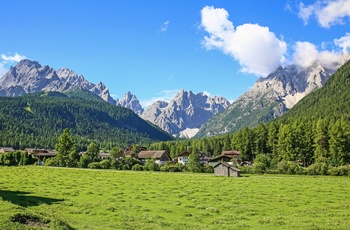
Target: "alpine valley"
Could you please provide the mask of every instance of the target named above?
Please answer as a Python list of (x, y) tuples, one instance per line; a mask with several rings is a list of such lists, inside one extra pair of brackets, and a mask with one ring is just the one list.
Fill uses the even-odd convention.
[(212, 97), (202, 93), (195, 93), (181, 89), (170, 102), (158, 101), (144, 109), (135, 95), (128, 91), (122, 99), (113, 99), (110, 94), (108, 88), (101, 82), (96, 85), (86, 80), (83, 75), (76, 74), (73, 70), (62, 68), (57, 71), (48, 66), (41, 66), (37, 61), (23, 60), (9, 70), (0, 80), (0, 96), (13, 97), (43, 91), (54, 91), (63, 92), (69, 96), (80, 97), (104, 101), (110, 104), (127, 108), (135, 112), (139, 117), (152, 123), (173, 136), (184, 138), (214, 136), (237, 131), (245, 126), (254, 127), (260, 123), (269, 121), (280, 116), (290, 109), (301, 99), (312, 91), (323, 86), (326, 81), (348, 57), (344, 57), (344, 61), (340, 63), (324, 66), (317, 62), (306, 68), (294, 65), (279, 68), (265, 78), (259, 78), (252, 88), (231, 104), (225, 98), (216, 96)]

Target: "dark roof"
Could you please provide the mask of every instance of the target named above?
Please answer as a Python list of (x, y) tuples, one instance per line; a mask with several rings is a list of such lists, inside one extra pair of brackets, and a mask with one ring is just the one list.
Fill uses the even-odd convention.
[(178, 157), (185, 156), (189, 156), (191, 153), (188, 151), (186, 151), (180, 154), (176, 156)]
[(226, 158), (227, 160), (231, 160), (233, 157), (230, 155), (219, 155), (219, 156), (209, 159), (209, 162), (215, 162), (220, 160), (221, 159)]
[(233, 151), (222, 151), (222, 154), (220, 155), (240, 155), (240, 151), (235, 150)]
[(229, 164), (226, 162), (219, 162), (218, 164), (214, 165), (214, 168), (219, 167), (217, 166), (222, 165), (228, 168), (230, 168), (234, 170), (235, 171), (240, 172), (240, 168), (239, 170), (238, 168), (233, 166), (234, 165)]
[(140, 159), (153, 158), (157, 159), (162, 158), (160, 157), (164, 154), (167, 154), (166, 150), (161, 150), (157, 151), (142, 151), (138, 154), (138, 158)]

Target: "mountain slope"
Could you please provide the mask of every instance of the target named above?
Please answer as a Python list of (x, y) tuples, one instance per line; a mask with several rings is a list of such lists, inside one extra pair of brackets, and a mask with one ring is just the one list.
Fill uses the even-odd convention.
[(288, 66), (284, 68), (280, 68), (266, 77), (258, 79), (252, 88), (241, 96), (222, 112), (216, 115), (200, 128), (199, 133), (194, 137), (199, 137), (212, 136), (237, 131), (245, 126), (253, 127), (262, 122), (266, 122), (275, 118), (279, 117), (295, 105), (299, 100), (312, 91), (321, 87), (335, 71), (335, 69), (328, 69), (322, 66), (318, 63), (314, 63), (311, 67), (304, 69), (294, 65)]
[(84, 90), (89, 91), (100, 97), (105, 101), (112, 104), (116, 103), (110, 95), (108, 88), (101, 82), (96, 85), (86, 80), (83, 75), (78, 76), (75, 72), (66, 68), (62, 68), (57, 71), (48, 66), (42, 66), (37, 62), (26, 59), (19, 62), (16, 66), (11, 68), (0, 80), (0, 96), (18, 96), (30, 93), (44, 91), (59, 91), (61, 92), (69, 90)]
[(191, 137), (198, 131), (199, 127), (215, 114), (216, 114), (224, 110), (230, 104), (227, 100), (221, 97), (210, 97), (201, 93), (195, 94), (190, 91), (187, 92), (182, 89), (177, 94), (169, 103), (160, 101), (156, 102), (147, 108), (141, 115), (142, 118), (151, 122), (172, 135), (180, 137)]
[(103, 101), (80, 99), (56, 92), (51, 92), (47, 93), (38, 93), (17, 97), (0, 97), (0, 135), (1, 145), (19, 148), (28, 147), (53, 147), (58, 137), (65, 128), (69, 128), (75, 136), (80, 146), (86, 146), (91, 140), (95, 140), (106, 148), (111, 148), (115, 145), (124, 145), (137, 143), (144, 144), (156, 141), (164, 141), (173, 139), (169, 135), (140, 118), (135, 113), (128, 109), (111, 105)]
[(311, 93), (304, 98), (289, 111), (285, 114), (279, 119), (286, 121), (291, 121), (297, 119), (301, 117), (309, 119), (314, 121), (321, 118), (335, 119), (339, 119), (341, 117), (350, 117), (350, 61), (349, 61), (338, 69), (336, 73), (332, 75), (322, 88)]

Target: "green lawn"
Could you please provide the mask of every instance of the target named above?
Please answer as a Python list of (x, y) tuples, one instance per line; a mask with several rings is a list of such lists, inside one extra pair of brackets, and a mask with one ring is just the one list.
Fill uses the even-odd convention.
[(88, 170), (29, 166), (27, 167), (0, 167), (0, 229), (39, 229), (43, 228), (62, 229), (216, 229), (349, 229), (350, 223), (350, 177), (294, 176), (268, 175), (261, 176), (253, 175), (236, 178), (216, 177), (210, 174), (165, 173), (145, 172)]

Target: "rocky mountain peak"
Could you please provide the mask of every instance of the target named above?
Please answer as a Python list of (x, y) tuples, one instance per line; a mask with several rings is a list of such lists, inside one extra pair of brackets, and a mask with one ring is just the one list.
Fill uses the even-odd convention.
[(186, 91), (182, 88), (169, 103), (158, 101), (149, 106), (141, 115), (142, 119), (148, 120), (174, 136), (182, 136), (191, 137), (196, 134), (200, 126), (215, 114), (222, 111), (230, 104), (226, 99), (222, 98), (218, 100), (214, 98), (210, 98), (202, 93), (195, 94), (191, 91)]
[(121, 100), (117, 100), (116, 103), (117, 106), (120, 106), (125, 107), (134, 111), (136, 114), (141, 115), (144, 111), (144, 110), (140, 104), (140, 103), (136, 96), (130, 92), (127, 92)]

